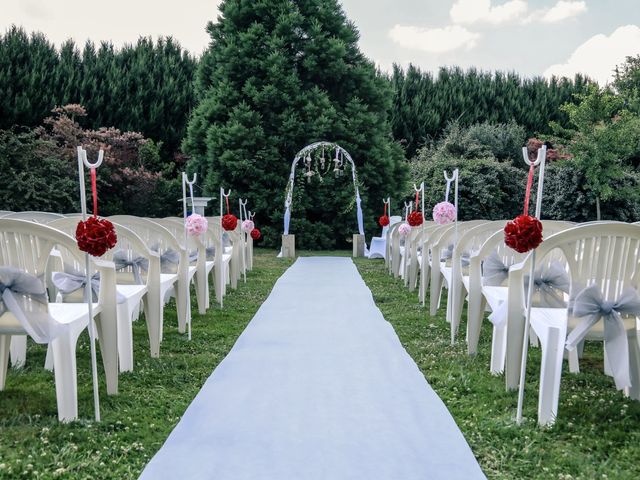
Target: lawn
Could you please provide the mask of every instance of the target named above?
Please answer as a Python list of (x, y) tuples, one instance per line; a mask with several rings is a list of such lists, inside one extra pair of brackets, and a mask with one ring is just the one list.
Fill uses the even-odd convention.
[(563, 370), (558, 421), (552, 428), (541, 429), (536, 424), (537, 383), (540, 360), (539, 350), (531, 348), (528, 366), (524, 414), (527, 418), (522, 427), (515, 424), (517, 393), (505, 391), (503, 377), (492, 376), (489, 372), (491, 337), (491, 323), (485, 321), (477, 357), (468, 357), (464, 340), (465, 322), (461, 326), (457, 345), (451, 346), (449, 325), (445, 322), (444, 305), (435, 317), (429, 317), (428, 308), (422, 308), (417, 301), (417, 294), (408, 292), (400, 282), (388, 275), (383, 261), (357, 259), (356, 264), (383, 315), (394, 327), (402, 343), (434, 389), (446, 404), (473, 450), (484, 472), (491, 479), (640, 479), (640, 403), (626, 399), (613, 387), (613, 380), (602, 373), (602, 346), (598, 343), (587, 345), (580, 363), (581, 373), (575, 376)]
[[(256, 249), (255, 268), (248, 275), (247, 282), (225, 297), (225, 310), (213, 309), (203, 317), (194, 312), (192, 342), (177, 332), (174, 306), (166, 308), (165, 333), (160, 359), (150, 359), (144, 321), (135, 322), (134, 331), (135, 373), (120, 375), (120, 395), (112, 397), (101, 396), (103, 422), (92, 422), (92, 400), (87, 335), (81, 339), (78, 355), (79, 410), (82, 421), (61, 425), (56, 418), (55, 393), (52, 374), (43, 370), (45, 348), (30, 343), (26, 369), (9, 372), (6, 391), (0, 393), (0, 479), (30, 478), (135, 479), (151, 456), (156, 452), (211, 372), (227, 353), (291, 261), (276, 258), (273, 251)], [(525, 409), (526, 423), (519, 428), (514, 422), (516, 394), (505, 392), (503, 378), (489, 375), (490, 329), (484, 327), (478, 356), (471, 358), (466, 355), (464, 339), (452, 347), (449, 342), (449, 329), (442, 312), (432, 319), (418, 304), (416, 294), (408, 292), (400, 282), (387, 275), (383, 262), (358, 259), (356, 264), (385, 317), (394, 327), (401, 341), (452, 413), (488, 477), (498, 479), (597, 479), (640, 479), (640, 403), (627, 400), (613, 388), (611, 379), (602, 374), (602, 353), (599, 344), (589, 345), (581, 362), (582, 374), (563, 376), (559, 421), (551, 429), (540, 429), (535, 424), (538, 352), (532, 349)]]

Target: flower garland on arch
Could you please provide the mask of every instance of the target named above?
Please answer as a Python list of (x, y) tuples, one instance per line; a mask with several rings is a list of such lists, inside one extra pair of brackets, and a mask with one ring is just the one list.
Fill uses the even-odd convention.
[(505, 237), (505, 244), (514, 250), (520, 253), (525, 253), (531, 251), (541, 244), (543, 240), (542, 235), (543, 228), (541, 222), (534, 216), (528, 215), (530, 199), (530, 193), (533, 181), (535, 165), (532, 162), (530, 165), (526, 188), (523, 214), (516, 217), (514, 220), (507, 222), (504, 229)]
[(99, 219), (98, 214), (96, 167), (90, 168), (93, 209), (93, 216), (89, 217), (86, 221), (80, 221), (77, 226), (75, 234), (77, 243), (80, 250), (98, 258), (115, 246), (117, 242), (117, 236), (114, 225), (108, 219)]

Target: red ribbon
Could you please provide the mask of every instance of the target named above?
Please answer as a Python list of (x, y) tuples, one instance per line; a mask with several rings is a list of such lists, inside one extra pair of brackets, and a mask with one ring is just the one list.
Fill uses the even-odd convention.
[(416, 211), (418, 210), (419, 198), (419, 192), (421, 191), (416, 191), (415, 205), (415, 209)]
[(96, 168), (91, 168), (90, 170), (91, 180), (91, 184), (93, 204), (93, 213), (94, 217), (97, 217), (98, 213), (97, 190)]
[(385, 201), (384, 206), (384, 211), (383, 216), (386, 216), (387, 214), (387, 204)]
[(524, 210), (523, 214), (528, 216), (528, 212), (530, 200), (530, 194), (533, 182), (533, 180), (535, 165), (532, 163), (530, 166), (527, 183), (526, 188), (525, 200), (524, 205)]
[(230, 209), (228, 196), (225, 196), (227, 212), (228, 215), (230, 213)]

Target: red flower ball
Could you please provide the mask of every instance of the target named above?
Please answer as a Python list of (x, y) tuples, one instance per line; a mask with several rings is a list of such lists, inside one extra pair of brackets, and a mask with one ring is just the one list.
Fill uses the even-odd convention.
[(250, 235), (252, 239), (257, 241), (258, 240), (261, 238), (261, 233), (259, 229), (258, 228), (254, 228), (250, 233)]
[(90, 217), (88, 220), (79, 222), (76, 229), (76, 239), (80, 250), (94, 256), (99, 257), (115, 246), (117, 242), (117, 236), (113, 224), (109, 221), (105, 219), (100, 219), (96, 217)]
[(525, 253), (534, 249), (542, 243), (542, 224), (537, 218), (527, 215), (519, 215), (512, 221), (507, 222), (504, 229), (505, 235), (505, 244), (519, 253)]
[(232, 214), (227, 214), (222, 217), (221, 223), (224, 230), (229, 231), (233, 231), (235, 230), (237, 226), (238, 220), (236, 216)]
[(407, 221), (411, 227), (421, 226), (424, 220), (422, 213), (419, 211), (412, 211), (408, 216)]
[(389, 226), (390, 222), (389, 216), (385, 215), (384, 215), (380, 217), (379, 218), (378, 222), (381, 227)]

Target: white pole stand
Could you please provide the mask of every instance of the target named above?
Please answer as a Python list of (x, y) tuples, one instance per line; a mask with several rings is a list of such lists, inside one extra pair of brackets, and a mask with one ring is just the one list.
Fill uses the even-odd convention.
[[(95, 329), (95, 324), (93, 316), (93, 294), (91, 286), (91, 282), (93, 274), (92, 269), (92, 265), (88, 253), (85, 253), (85, 271), (86, 275), (85, 288), (85, 296), (87, 300), (89, 320), (88, 325), (88, 329), (90, 340), (90, 349), (93, 389), (95, 419), (96, 423), (101, 421), (99, 396), (99, 390), (97, 366), (97, 358), (95, 342), (96, 338)], [(94, 164), (90, 163), (87, 158), (87, 153), (82, 146), (77, 146), (81, 208), (82, 218), (83, 222), (87, 220), (86, 193), (84, 171), (84, 167), (97, 169), (102, 164), (104, 155), (103, 150), (99, 150), (98, 159)]]
[(290, 234), (286, 235), (282, 234), (282, 258), (296, 258), (295, 243), (295, 234)]
[[(531, 252), (531, 259), (526, 304), (526, 311), (523, 338), (522, 355), (520, 369), (520, 375), (516, 421), (517, 425), (521, 425), (523, 421), (523, 412), (524, 392), (526, 377), (526, 363), (528, 355), (529, 337), (533, 291), (534, 285), (534, 278), (536, 263), (536, 248)], [(525, 146), (522, 148), (524, 160), (527, 165), (539, 166), (538, 186), (537, 191), (535, 217), (540, 220), (542, 202), (542, 198), (546, 157), (546, 145), (544, 145), (537, 151), (537, 158), (535, 162), (529, 161), (528, 150)]]

